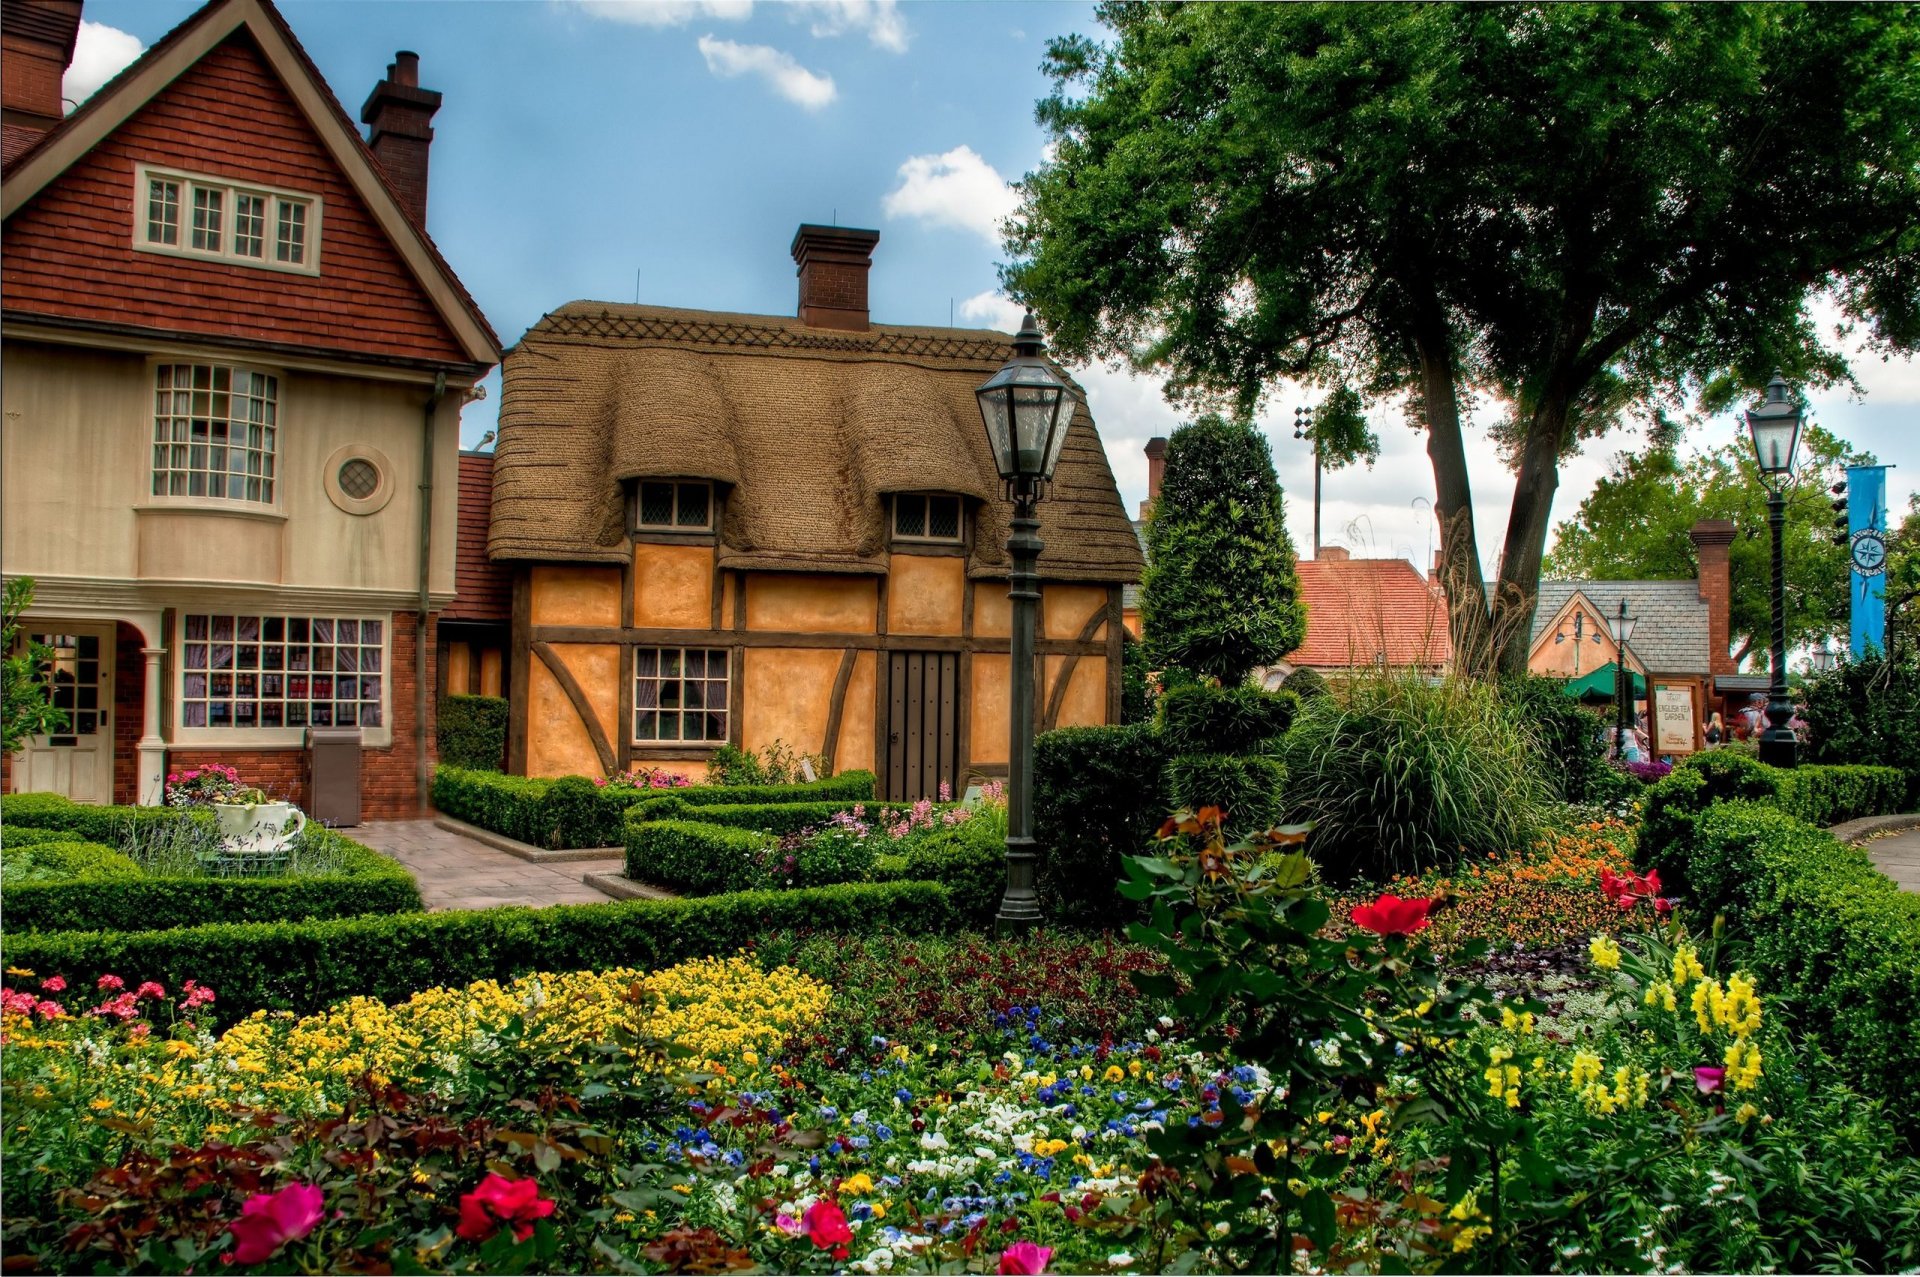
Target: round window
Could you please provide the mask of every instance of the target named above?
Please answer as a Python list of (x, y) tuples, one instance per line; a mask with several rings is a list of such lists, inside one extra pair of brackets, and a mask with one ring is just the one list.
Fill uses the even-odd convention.
[(371, 462), (362, 457), (354, 457), (340, 466), (337, 477), (338, 486), (350, 499), (363, 500), (371, 496), (379, 486), (379, 472)]

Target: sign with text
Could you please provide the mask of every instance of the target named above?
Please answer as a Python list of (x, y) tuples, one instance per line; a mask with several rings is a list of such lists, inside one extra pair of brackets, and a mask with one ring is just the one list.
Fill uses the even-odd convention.
[(1659, 683), (1654, 687), (1655, 737), (1654, 754), (1683, 754), (1695, 751), (1698, 714), (1695, 703), (1695, 687), (1691, 684)]

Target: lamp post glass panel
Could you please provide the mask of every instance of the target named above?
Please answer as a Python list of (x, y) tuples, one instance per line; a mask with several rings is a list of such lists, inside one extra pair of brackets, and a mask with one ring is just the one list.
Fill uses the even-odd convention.
[(1776, 370), (1761, 403), (1744, 414), (1761, 479), (1768, 491), (1768, 512), (1772, 549), (1772, 625), (1768, 725), (1760, 737), (1759, 759), (1774, 766), (1794, 767), (1797, 760), (1797, 740), (1789, 724), (1793, 714), (1786, 677), (1784, 554), (1785, 490), (1791, 480), (1805, 407), (1794, 397), (1782, 374)]
[(1631, 695), (1631, 674), (1626, 661), (1625, 649), (1632, 636), (1638, 618), (1629, 615), (1627, 602), (1623, 597), (1619, 604), (1617, 615), (1607, 618), (1607, 625), (1616, 649), (1616, 728), (1614, 742), (1614, 757), (1625, 762), (1625, 749), (1630, 723), (1629, 706)]
[(1044, 547), (1037, 534), (1036, 506), (1055, 470), (1078, 398), (1042, 357), (1043, 341), (1030, 311), (1014, 341), (1015, 356), (975, 391), (997, 470), (1014, 509), (1009, 540), (1009, 595), (1012, 606), (1010, 646), (1010, 738), (1008, 784), (1007, 882), (997, 917), (1002, 929), (1017, 930), (1033, 926), (1041, 917), (1035, 885), (1036, 861), (1032, 831), (1031, 779), (1034, 729), (1036, 604), (1039, 598), (1038, 557)]

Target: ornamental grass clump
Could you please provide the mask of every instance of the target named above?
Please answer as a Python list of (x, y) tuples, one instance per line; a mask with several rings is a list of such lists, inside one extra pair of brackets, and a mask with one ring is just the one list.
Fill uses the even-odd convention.
[(1491, 688), (1467, 679), (1432, 681), (1412, 670), (1359, 673), (1327, 695), (1304, 702), (1284, 745), (1286, 818), (1313, 824), (1309, 849), (1324, 873), (1336, 882), (1362, 877), (1378, 881), (1532, 845), (1543, 825), (1549, 793), (1529, 732)]

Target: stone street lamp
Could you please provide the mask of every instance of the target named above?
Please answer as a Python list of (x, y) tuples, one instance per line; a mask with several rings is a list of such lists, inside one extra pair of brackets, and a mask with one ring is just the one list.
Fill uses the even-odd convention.
[(1606, 623), (1616, 649), (1616, 732), (1614, 743), (1616, 760), (1625, 762), (1625, 746), (1630, 725), (1631, 674), (1626, 661), (1626, 645), (1631, 640), (1638, 618), (1629, 615), (1627, 602), (1624, 597), (1620, 600), (1617, 615), (1606, 618)]
[(1036, 605), (1040, 595), (1037, 561), (1043, 546), (1037, 534), (1036, 506), (1053, 475), (1079, 397), (1042, 357), (1043, 342), (1030, 311), (1014, 341), (1015, 356), (975, 391), (992, 454), (1006, 495), (1015, 507), (1007, 546), (1010, 558), (1009, 592), (1012, 608), (1010, 648), (1010, 739), (1008, 781), (1007, 883), (996, 918), (1002, 930), (1026, 930), (1042, 918), (1035, 887), (1036, 861), (1032, 831), (1032, 769), (1034, 726)]
[(1791, 480), (1805, 407), (1793, 396), (1782, 374), (1777, 369), (1761, 403), (1744, 414), (1762, 482), (1768, 491), (1768, 515), (1772, 544), (1772, 632), (1769, 699), (1766, 712), (1769, 725), (1760, 736), (1759, 755), (1762, 762), (1789, 768), (1797, 763), (1797, 739), (1789, 724), (1793, 714), (1786, 673), (1784, 553), (1785, 489)]

